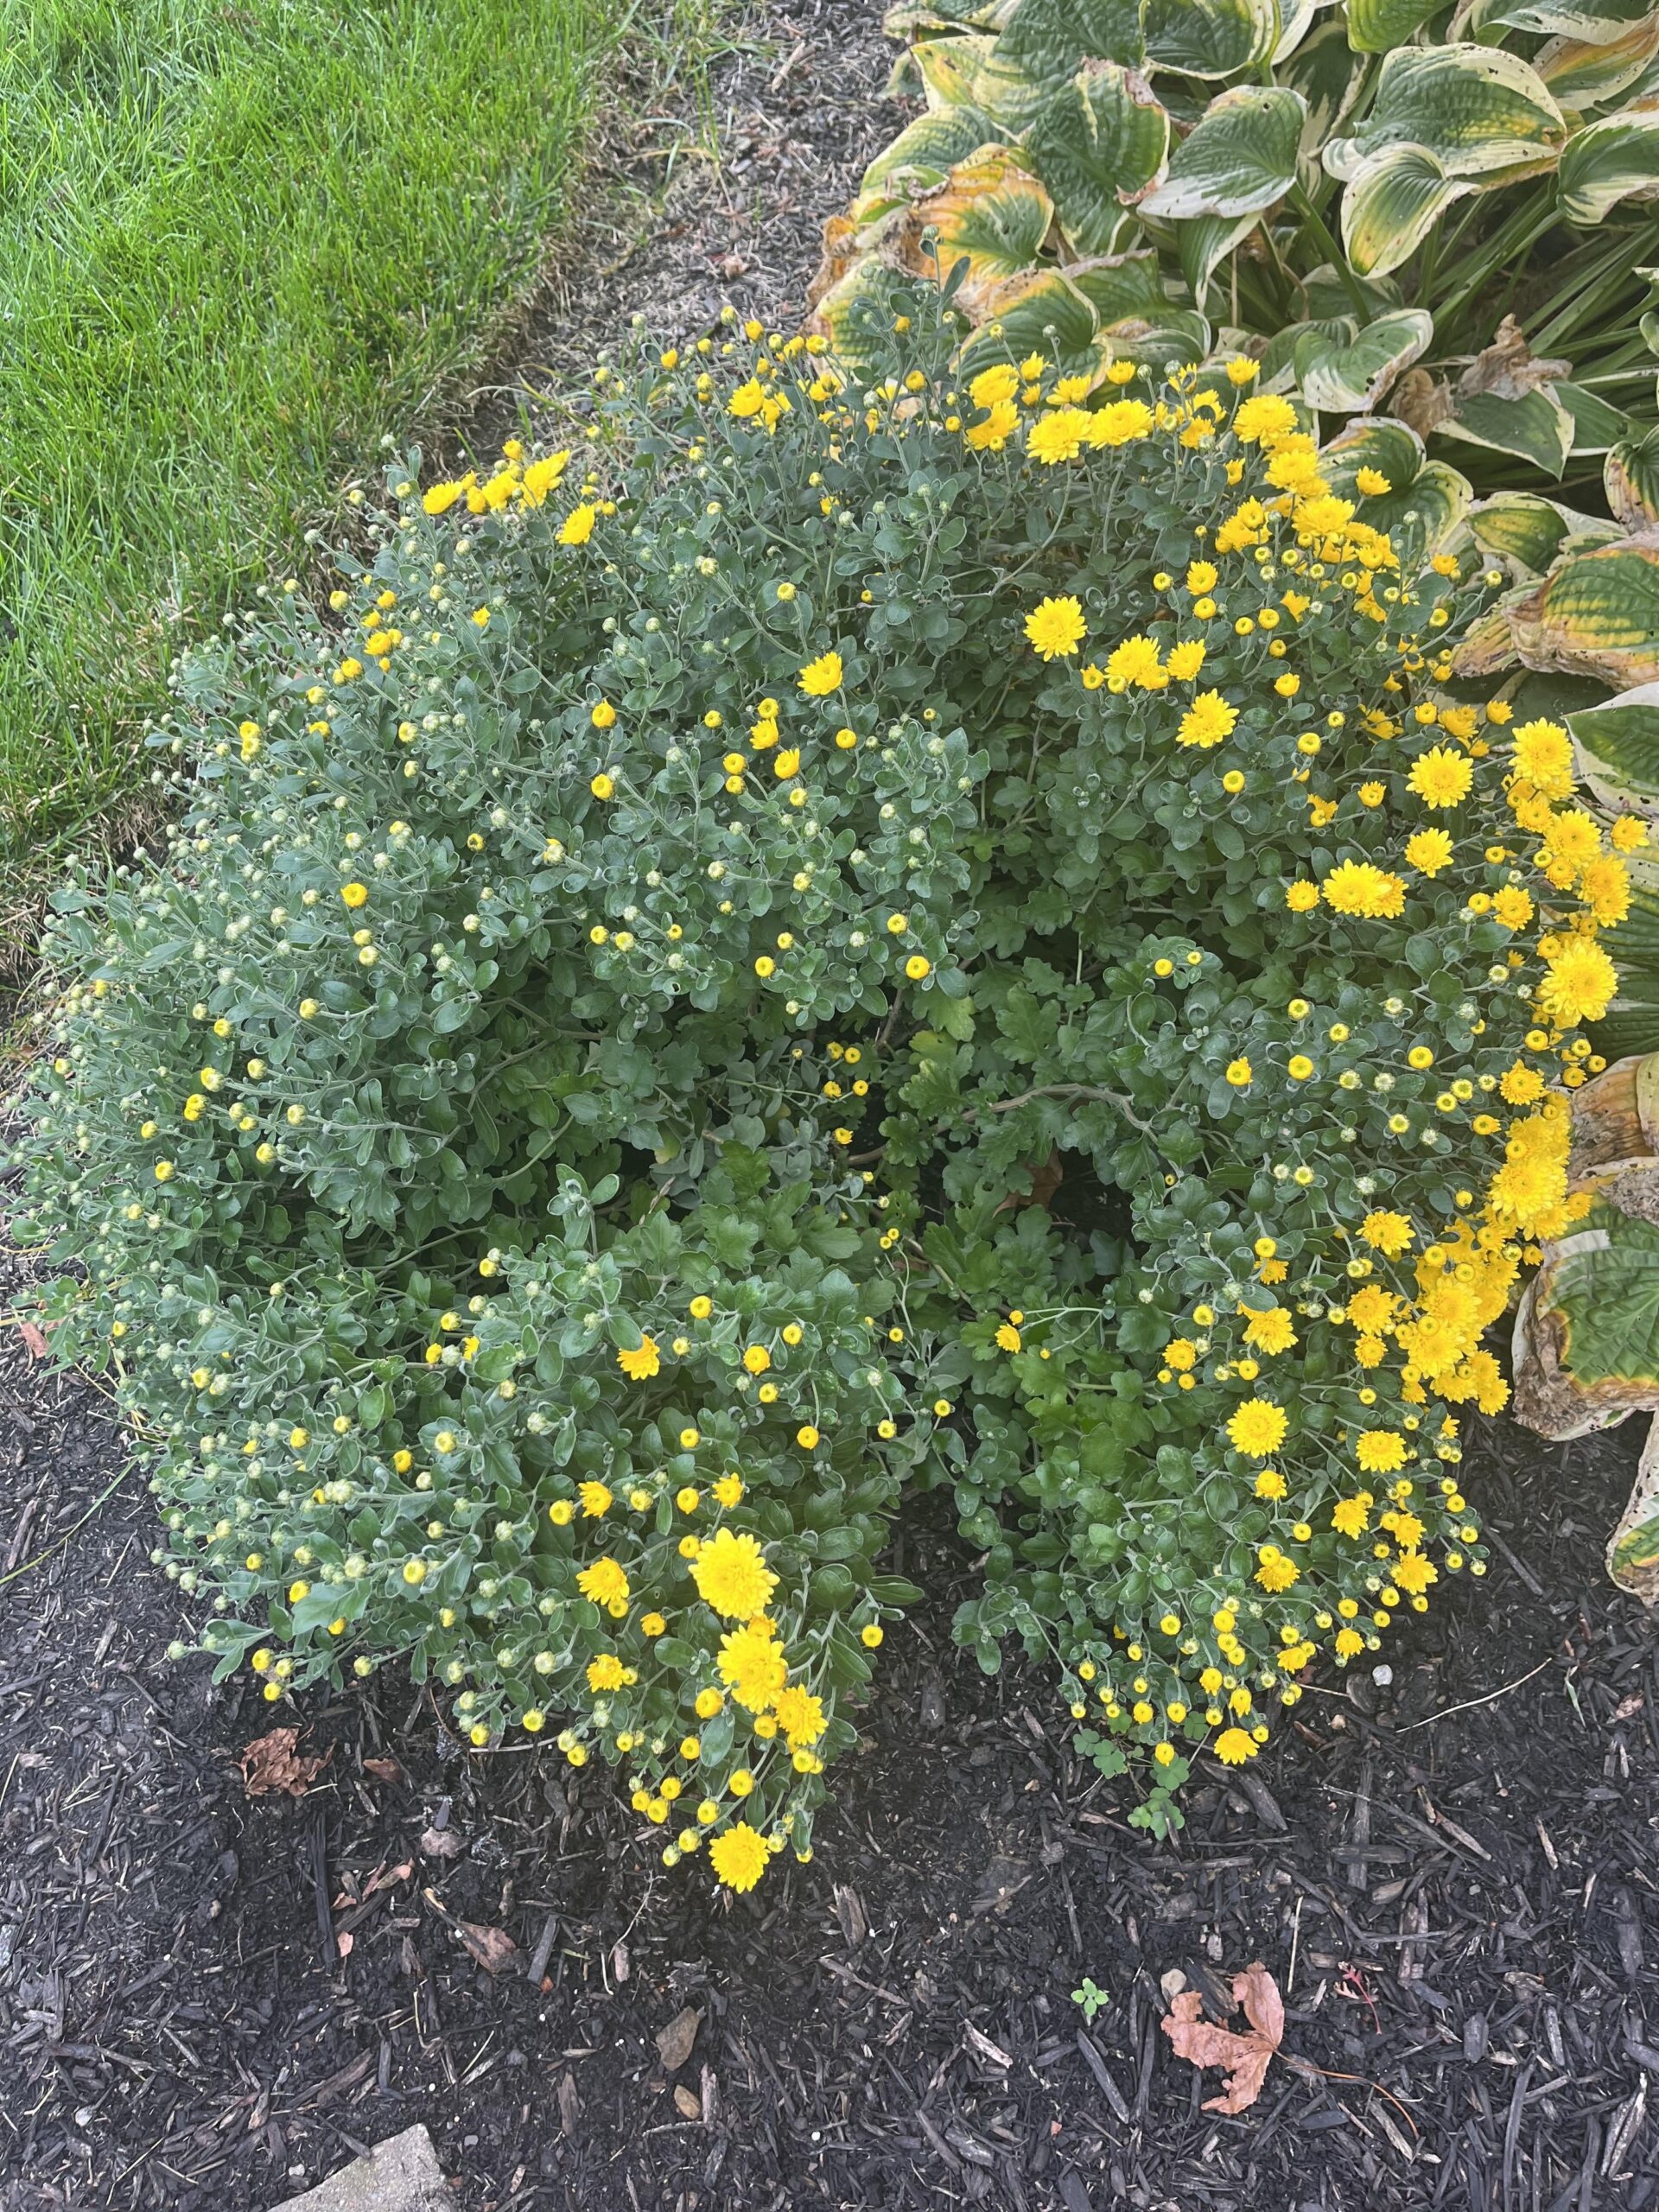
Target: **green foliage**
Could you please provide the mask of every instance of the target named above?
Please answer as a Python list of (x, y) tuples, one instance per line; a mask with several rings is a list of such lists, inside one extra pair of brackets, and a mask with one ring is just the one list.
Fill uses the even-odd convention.
[(65, 982), (24, 1143), (35, 1236), (64, 1265), (48, 1306), (57, 1353), (107, 1366), (150, 1440), (173, 1574), (203, 1605), (205, 1646), (283, 1696), (397, 1658), (442, 1685), (474, 1741), (551, 1724), (569, 1758), (613, 1762), (674, 1859), (709, 1835), (716, 1872), (744, 1889), (786, 1842), (803, 1852), (887, 1619), (918, 1594), (878, 1566), (906, 1488), (945, 1489), (984, 1574), (957, 1633), (988, 1669), (1011, 1637), (1052, 1663), (1102, 1770), (1134, 1770), (1155, 1831), (1198, 1749), (1248, 1759), (1321, 1653), (1344, 1664), (1478, 1553), (1452, 1404), (1504, 1395), (1480, 1332), (1500, 1313), (1529, 1239), (1565, 1226), (1565, 1108), (1545, 1082), (1582, 1080), (1576, 1020), (1611, 988), (1586, 900), (1616, 906), (1623, 868), (1570, 796), (1566, 734), (1540, 722), (1509, 753), (1505, 705), (1453, 702), (1449, 653), (1490, 588), (1373, 526), (1335, 493), (1291, 407), (1232, 376), (1118, 377), (1108, 407), (1051, 406), (1059, 359), (959, 392), (936, 294), (899, 293), (859, 342), (881, 365), (862, 391), (817, 341), (737, 333), (597, 372), (587, 443), (419, 493), (406, 462), (379, 551), (318, 611), (284, 592), (180, 671), (178, 714), (154, 739), (186, 799), (166, 852), (62, 894), (49, 951)]
[[(1611, 0), (1592, 8), (1431, 5), (1421, 0), (1209, 0), (1178, 6), (1009, 0), (934, 8), (900, 2), (887, 21), (909, 47), (895, 74), (900, 89), (925, 95), (926, 108), (871, 165), (848, 215), (830, 226), (820, 315), (840, 340), (847, 313), (882, 268), (964, 276), (958, 299), (976, 325), (1007, 320), (1040, 271), (1046, 308), (1078, 322), (1070, 366), (1095, 378), (1112, 359), (1195, 359), (1246, 347), (1262, 359), (1265, 390), (1294, 391), (1327, 418), (1391, 406), (1490, 490), (1552, 479), (1578, 490), (1603, 474), (1614, 515), (1631, 453), (1654, 435), (1649, 264), (1657, 260), (1659, 16), (1643, 0)], [(1017, 202), (1020, 249), (988, 260), (971, 244)], [(1145, 297), (1123, 296), (1126, 270), (1143, 276)], [(1185, 348), (1169, 344), (1172, 317), (1189, 327)]]

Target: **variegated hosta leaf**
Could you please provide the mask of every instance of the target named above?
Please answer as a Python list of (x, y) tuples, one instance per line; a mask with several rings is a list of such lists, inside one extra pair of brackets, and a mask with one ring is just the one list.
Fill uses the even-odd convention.
[(1659, 429), (1649, 429), (1644, 437), (1619, 443), (1610, 450), (1604, 466), (1604, 483), (1609, 505), (1615, 516), (1632, 532), (1659, 528)]
[(1586, 388), (1565, 378), (1553, 383), (1552, 388), (1573, 420), (1573, 453), (1605, 453), (1628, 436), (1634, 427), (1629, 416)]
[(1620, 689), (1659, 680), (1659, 537), (1618, 539), (1610, 545), (1570, 553), (1558, 561), (1542, 583), (1509, 608), (1510, 626), (1520, 656), (1531, 668), (1560, 670), (1595, 678)]
[(957, 301), (965, 312), (977, 318), (998, 284), (1030, 270), (1038, 257), (1052, 218), (1052, 202), (1020, 148), (985, 147), (953, 168), (944, 184), (911, 201), (881, 232), (882, 251), (913, 273), (945, 282), (962, 265)]
[(985, 304), (986, 321), (968, 339), (957, 358), (955, 372), (964, 381), (985, 368), (1006, 362), (1017, 363), (1034, 353), (1055, 363), (1061, 375), (1096, 375), (1110, 356), (1097, 337), (1097, 320), (1091, 304), (1065, 275), (1052, 268), (1008, 279)]
[(1573, 741), (1579, 772), (1601, 805), (1611, 811), (1637, 811), (1651, 819), (1659, 815), (1659, 683), (1643, 683), (1567, 718)]
[(1274, 72), (1279, 71), (1301, 44), (1313, 29), (1325, 0), (1281, 0), (1279, 35), (1270, 57)]
[(1160, 67), (1182, 73), (1211, 79), (1236, 76), (1268, 60), (1277, 44), (1282, 29), (1279, 0), (1143, 0), (1146, 48), (1148, 60)]
[(884, 13), (882, 29), (889, 38), (904, 41), (936, 31), (978, 31), (994, 33), (1002, 30), (1020, 0), (898, 0)]
[(1283, 196), (1293, 182), (1306, 108), (1300, 94), (1284, 88), (1236, 86), (1217, 95), (1196, 128), (1172, 151), (1164, 180), (1141, 200), (1142, 213), (1167, 220), (1189, 220), (1207, 216), (1230, 219), (1259, 213)]
[(1323, 264), (1310, 271), (1301, 279), (1310, 321), (1352, 320), (1357, 311), (1351, 286), (1356, 284), (1369, 304), (1365, 322), (1389, 315), (1405, 305), (1400, 285), (1390, 276), (1357, 276), (1350, 269), (1345, 283), (1331, 264)]
[(1605, 1556), (1608, 1573), (1614, 1585), (1634, 1597), (1650, 1609), (1659, 1605), (1659, 1421), (1651, 1421), (1630, 1496), (1609, 1541)]
[(1374, 321), (1344, 343), (1315, 327), (1297, 340), (1293, 358), (1296, 376), (1308, 404), (1322, 413), (1355, 413), (1375, 408), (1402, 372), (1425, 352), (1433, 335), (1433, 318), (1423, 308), (1407, 308)]
[(892, 326), (899, 289), (914, 280), (871, 255), (858, 259), (818, 300), (811, 319), (812, 326), (829, 338), (840, 361), (855, 374), (864, 375), (874, 369), (891, 344)]
[(1008, 62), (1050, 91), (1071, 79), (1086, 60), (1108, 60), (1131, 66), (1143, 61), (1146, 51), (1137, 0), (1020, 0), (1001, 42)]
[(1573, 420), (1550, 386), (1542, 385), (1514, 398), (1491, 392), (1456, 393), (1452, 412), (1436, 426), (1438, 434), (1523, 458), (1557, 479), (1562, 474), (1573, 442)]
[(1351, 178), (1365, 162), (1389, 148), (1408, 145), (1427, 150), (1449, 176), (1471, 177), (1551, 164), (1567, 134), (1561, 111), (1541, 79), (1527, 63), (1503, 49), (1462, 43), (1441, 46), (1396, 48), (1383, 61), (1371, 108), (1351, 138), (1332, 141), (1325, 150), (1325, 166), (1332, 175)]
[(1109, 359), (1128, 359), (1136, 361), (1155, 376), (1160, 377), (1171, 364), (1184, 365), (1202, 362), (1211, 351), (1212, 330), (1205, 317), (1194, 310), (1166, 306), (1160, 314), (1147, 317), (1129, 316), (1103, 326), (1098, 338)]
[(1356, 52), (1385, 54), (1405, 43), (1417, 29), (1437, 11), (1440, 0), (1347, 0), (1347, 40)]
[(1414, 252), (1438, 219), (1456, 200), (1477, 188), (1471, 181), (1450, 175), (1434, 153), (1420, 144), (1395, 143), (1364, 158), (1352, 171), (1342, 200), (1342, 239), (1352, 267), (1362, 275), (1382, 275), (1402, 265)]
[(1368, 63), (1351, 48), (1341, 12), (1323, 13), (1288, 60), (1275, 63), (1275, 81), (1301, 93), (1306, 110), (1300, 149), (1303, 160), (1314, 160), (1346, 118), (1363, 83)]
[(1111, 253), (1125, 220), (1125, 210), (1162, 175), (1169, 143), (1169, 117), (1140, 73), (1111, 61), (1090, 62), (1051, 99), (1026, 137), (1027, 149), (1052, 198), (1061, 229), (1073, 253), (1090, 257)]
[(1539, 35), (1567, 36), (1591, 43), (1607, 44), (1616, 40), (1646, 12), (1651, 0), (1587, 0), (1581, 5), (1567, 4), (1567, 0), (1510, 0), (1489, 20), (1511, 29)]
[(1613, 207), (1624, 200), (1659, 199), (1659, 101), (1643, 110), (1627, 109), (1589, 124), (1573, 136), (1561, 154), (1559, 168), (1559, 194), (1563, 215), (1571, 222), (1599, 224)]
[(1251, 214), (1235, 219), (1205, 217), (1173, 226), (1177, 251), (1186, 283), (1201, 307), (1208, 307), (1207, 289), (1215, 270), (1257, 226), (1258, 218)]
[(921, 41), (910, 50), (910, 57), (921, 79), (928, 108), (933, 113), (966, 105), (994, 115), (1007, 133), (1020, 133), (1034, 122), (1052, 88), (1023, 73), (1005, 53), (1003, 39), (975, 34)]
[(1147, 320), (1163, 315), (1169, 304), (1156, 252), (1147, 246), (1139, 250), (1069, 264), (1065, 273), (1069, 281), (1089, 301), (1103, 327), (1130, 318)]
[[(1321, 473), (1341, 496), (1353, 499), (1361, 519), (1388, 534), (1405, 564), (1432, 554), (1453, 534), (1470, 505), (1473, 491), (1465, 476), (1446, 463), (1427, 458), (1422, 441), (1407, 424), (1387, 417), (1371, 416), (1351, 424), (1321, 449)], [(1361, 491), (1357, 479), (1362, 470), (1374, 471), (1389, 485), (1387, 492)]]
[(1502, 559), (1529, 576), (1542, 577), (1571, 539), (1610, 541), (1619, 534), (1614, 526), (1580, 514), (1537, 493), (1507, 490), (1478, 503), (1468, 514), (1469, 531), (1478, 548), (1489, 557)]
[(1628, 92), (1659, 52), (1659, 11), (1644, 2), (1642, 14), (1617, 39), (1605, 43), (1570, 38), (1552, 39), (1534, 58), (1534, 67), (1562, 109), (1583, 112)]
[[(1629, 862), (1631, 881), (1629, 912), (1618, 927), (1616, 941), (1618, 988), (1607, 1015), (1594, 1027), (1598, 1048), (1610, 1058), (1633, 1053), (1659, 1056), (1659, 861), (1640, 851)], [(1643, 1072), (1651, 1107), (1651, 1092), (1659, 1086), (1659, 1057), (1655, 1058), (1652, 1067)], [(1599, 1093), (1603, 1086), (1599, 1081), (1587, 1088)], [(1651, 1135), (1648, 1145), (1659, 1143), (1659, 1135)]]
[[(1611, 1425), (1631, 1412), (1659, 1410), (1659, 1227), (1604, 1199), (1580, 1225), (1546, 1248), (1544, 1258), (1520, 1306), (1514, 1333), (1515, 1413), (1541, 1433), (1560, 1440)], [(1649, 1187), (1659, 1175), (1659, 1163), (1637, 1155), (1624, 1168), (1625, 1193), (1635, 1205), (1654, 1206), (1659, 1192)]]
[(856, 224), (870, 223), (917, 194), (943, 183), (951, 168), (982, 147), (1002, 143), (1006, 135), (994, 120), (972, 106), (966, 105), (917, 116), (866, 168), (858, 195), (848, 211)]

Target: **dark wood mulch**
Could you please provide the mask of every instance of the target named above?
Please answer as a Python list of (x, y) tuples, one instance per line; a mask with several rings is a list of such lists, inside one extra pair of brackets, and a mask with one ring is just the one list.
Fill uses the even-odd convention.
[[(1648, 2112), (1659, 2069), (1658, 1661), (1648, 1622), (1603, 1581), (1599, 1551), (1635, 1457), (1628, 1432), (1558, 1450), (1499, 1425), (1481, 1431), (1468, 1472), (1499, 1547), (1486, 1583), (1459, 1586), (1391, 1652), (1392, 1680), (1324, 1683), (1260, 1770), (1190, 1790), (1186, 1832), (1161, 1845), (1125, 1824), (1132, 1797), (1070, 1758), (1049, 1685), (1021, 1667), (990, 1681), (948, 1643), (949, 1608), (967, 1563), (938, 1529), (906, 1529), (907, 1564), (939, 1586), (938, 1604), (894, 1635), (812, 1866), (777, 1872), (753, 1900), (717, 1904), (701, 1871), (664, 1875), (635, 1840), (607, 1777), (515, 1751), (474, 1755), (403, 1679), (304, 1713), (303, 1748), (329, 1761), (305, 1798), (247, 1799), (236, 1756), (280, 1714), (164, 1651), (181, 1626), (179, 1593), (150, 1563), (149, 1498), (135, 1474), (103, 1502), (121, 1450), (104, 1400), (86, 1384), (48, 1378), (13, 1330), (0, 1345), (0, 2204), (232, 2211), (265, 2207), (417, 2118), (429, 2126), (471, 2212), (790, 2212), (985, 2205), (999, 2212), (1258, 2212), (1580, 2211), (1659, 2202), (1659, 2144)], [(1287, 2050), (1323, 2073), (1274, 2066), (1254, 2112), (1220, 2120), (1157, 2031), (1171, 1968), (1202, 1986), (1259, 1956), (1287, 1993)], [(463, 1922), (518, 1947), (494, 1976), (467, 1948)], [(690, 2008), (696, 2037), (671, 2072), (657, 2039)], [(1108, 1995), (1090, 2029), (1069, 1994), (1087, 1974)]]
[[(1493, 1426), (1472, 1449), (1468, 1483), (1501, 1547), (1487, 1582), (1458, 1587), (1391, 1652), (1392, 1679), (1322, 1682), (1261, 1770), (1191, 1789), (1185, 1832), (1160, 1845), (1126, 1824), (1133, 1798), (1069, 1757), (1051, 1686), (1021, 1667), (988, 1681), (948, 1641), (966, 1561), (937, 1527), (906, 1529), (907, 1564), (938, 1589), (935, 1605), (893, 1637), (812, 1866), (778, 1871), (755, 1899), (720, 1906), (699, 1870), (665, 1876), (638, 1843), (604, 1774), (574, 1776), (549, 1756), (467, 1751), (405, 1681), (304, 1712), (305, 1749), (329, 1761), (305, 1798), (247, 1799), (236, 1757), (281, 1715), (164, 1650), (186, 1629), (177, 1592), (150, 1563), (150, 1502), (136, 1474), (107, 1495), (123, 1447), (98, 1391), (46, 1376), (11, 1331), (0, 1342), (0, 2208), (257, 2212), (416, 2119), (428, 2124), (471, 2212), (891, 2212), (978, 2204), (997, 2212), (1576, 2212), (1659, 2205), (1659, 1663), (1646, 1618), (1605, 1586), (1599, 1554), (1639, 1441), (1630, 1431), (1560, 1450)], [(518, 372), (474, 395), (468, 436), (479, 447), (518, 421), (525, 395), (642, 308), (666, 335), (703, 327), (727, 296), (773, 321), (800, 307), (818, 225), (895, 122), (874, 100), (888, 57), (868, 0), (783, 0), (715, 83), (722, 161), (683, 160), (652, 238), (634, 242), (619, 200), (521, 329)], [(1172, 2059), (1158, 2028), (1169, 1973), (1211, 1986), (1259, 1956), (1287, 1993), (1287, 2052), (1252, 2113), (1227, 2120), (1200, 2109), (1218, 2082)], [(618, 141), (617, 160), (649, 181), (672, 124)], [(1090, 2027), (1069, 1994), (1087, 1974), (1108, 1997)], [(0, 1259), (0, 1306), (22, 1278)]]

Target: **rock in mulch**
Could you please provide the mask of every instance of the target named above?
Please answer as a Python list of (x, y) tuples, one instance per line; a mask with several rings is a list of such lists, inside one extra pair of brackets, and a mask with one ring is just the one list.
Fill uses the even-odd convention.
[(459, 2212), (458, 2203), (445, 2177), (425, 2126), (417, 2124), (386, 2139), (316, 2187), (272, 2209), (274, 2212)]

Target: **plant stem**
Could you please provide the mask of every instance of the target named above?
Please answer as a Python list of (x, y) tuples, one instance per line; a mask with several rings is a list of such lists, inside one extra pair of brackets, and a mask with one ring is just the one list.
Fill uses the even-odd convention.
[(1334, 268), (1357, 314), (1363, 328), (1371, 319), (1371, 305), (1356, 273), (1351, 268), (1344, 251), (1300, 182), (1294, 183), (1287, 196)]

